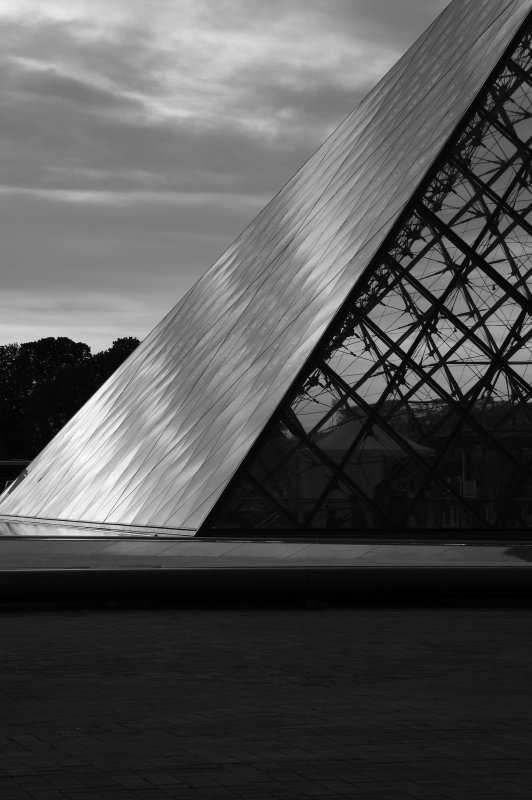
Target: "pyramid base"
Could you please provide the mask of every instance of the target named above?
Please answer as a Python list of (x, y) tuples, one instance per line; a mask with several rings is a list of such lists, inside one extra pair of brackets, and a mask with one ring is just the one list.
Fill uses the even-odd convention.
[(115, 538), (155, 540), (159, 539), (220, 541), (231, 540), (249, 541), (254, 546), (260, 542), (312, 542), (325, 545), (341, 542), (373, 545), (395, 543), (419, 545), (426, 544), (435, 545), (445, 543), (465, 544), (470, 543), (491, 543), (509, 546), (513, 543), (532, 544), (532, 529), (526, 528), (492, 529), (437, 528), (425, 529), (342, 529), (321, 530), (317, 529), (213, 529), (209, 531), (186, 529), (47, 519), (6, 515), (0, 515), (0, 537), (56, 539), (102, 539)]
[(243, 531), (210, 537), (162, 537), (94, 529), (84, 526), (5, 520), (0, 522), (0, 605), (143, 605), (166, 603), (218, 605), (225, 602), (258, 603), (262, 605), (322, 603), (391, 604), (497, 604), (509, 602), (528, 603), (532, 600), (532, 544), (512, 531), (498, 541), (452, 541), (447, 533), (431, 531), (431, 539), (405, 540), (368, 537), (317, 539), (311, 535), (278, 539), (245, 536)]

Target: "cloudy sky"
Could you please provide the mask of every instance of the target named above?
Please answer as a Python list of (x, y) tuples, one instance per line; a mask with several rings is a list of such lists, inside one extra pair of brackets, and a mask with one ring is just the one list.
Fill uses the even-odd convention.
[(1, 69), (0, 92), (0, 343), (63, 335), (89, 343), (94, 350), (106, 348), (118, 336), (133, 335), (143, 338), (226, 247), (447, 4), (447, 0), (0, 0)]

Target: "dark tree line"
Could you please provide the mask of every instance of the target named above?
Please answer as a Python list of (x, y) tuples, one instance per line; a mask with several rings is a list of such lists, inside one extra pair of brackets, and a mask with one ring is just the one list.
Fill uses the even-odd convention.
[(31, 459), (43, 448), (58, 431), (122, 363), (125, 359), (139, 344), (139, 340), (133, 337), (126, 337), (115, 340), (108, 350), (92, 354), (89, 346), (81, 342), (75, 342), (66, 337), (49, 337), (30, 343), (0, 345), (0, 459), (23, 458)]

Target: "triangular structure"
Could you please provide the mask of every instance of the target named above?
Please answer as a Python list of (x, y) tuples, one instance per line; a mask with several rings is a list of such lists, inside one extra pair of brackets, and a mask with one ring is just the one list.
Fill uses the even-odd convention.
[(528, 285), (532, 271), (531, 162), (532, 122), (532, 0), (455, 0), (115, 374), (31, 464), (26, 477), (0, 504), (1, 514), (108, 524), (160, 527), (189, 533), (241, 529), (409, 529), (525, 527), (532, 521), (532, 296)]

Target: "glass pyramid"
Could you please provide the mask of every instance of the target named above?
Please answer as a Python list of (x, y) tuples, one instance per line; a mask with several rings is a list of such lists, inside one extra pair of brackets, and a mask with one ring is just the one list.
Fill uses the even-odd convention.
[(532, 0), (455, 0), (120, 368), (41, 453), (11, 492), (0, 499), (0, 514), (11, 517), (156, 528), (195, 535), (242, 529), (293, 530), (371, 530), (525, 528), (532, 524), (531, 272)]

